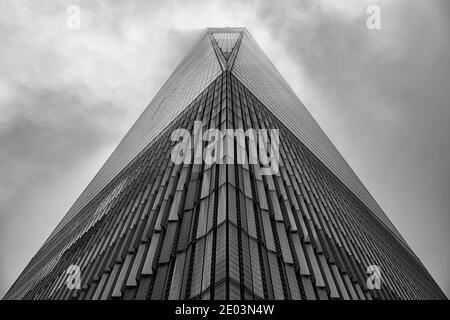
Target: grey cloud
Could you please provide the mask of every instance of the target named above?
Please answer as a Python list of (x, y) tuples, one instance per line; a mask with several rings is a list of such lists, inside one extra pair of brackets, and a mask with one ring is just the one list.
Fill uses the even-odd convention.
[[(63, 177), (70, 177), (70, 171), (76, 169), (78, 163), (84, 163), (86, 157), (90, 157), (98, 152), (100, 146), (106, 145), (117, 139), (115, 125), (120, 122), (122, 112), (106, 101), (95, 102), (85, 98), (93, 94), (85, 87), (27, 87), (21, 84), (17, 89), (18, 95), (12, 99), (8, 107), (14, 107), (17, 111), (11, 115), (7, 123), (0, 127), (0, 198), (0, 236), (2, 240), (0, 246), (1, 255), (0, 272), (1, 286), (4, 288), (11, 283), (5, 283), (5, 273), (10, 273), (10, 257), (17, 255), (17, 244), (22, 243), (24, 238), (30, 237), (30, 241), (37, 236), (42, 240), (43, 236), (42, 230), (55, 225), (55, 221), (40, 219), (31, 211), (31, 207), (25, 209), (22, 202), (36, 202), (40, 188), (49, 191), (50, 186)], [(12, 229), (13, 222), (25, 219), (24, 225), (36, 219), (36, 227), (25, 233), (20, 224)], [(45, 195), (49, 201), (55, 201), (58, 193)], [(79, 105), (89, 106), (80, 110)], [(79, 191), (72, 195), (72, 202)], [(67, 184), (72, 183), (68, 179)], [(39, 247), (33, 247), (34, 251)]]

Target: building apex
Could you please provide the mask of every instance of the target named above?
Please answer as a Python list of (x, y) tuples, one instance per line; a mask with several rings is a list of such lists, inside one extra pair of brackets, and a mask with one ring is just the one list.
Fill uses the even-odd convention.
[(246, 31), (247, 29), (244, 27), (230, 27), (226, 26), (228, 27), (211, 27), (207, 28), (207, 31), (211, 33), (225, 33), (229, 32), (234, 33), (241, 33)]

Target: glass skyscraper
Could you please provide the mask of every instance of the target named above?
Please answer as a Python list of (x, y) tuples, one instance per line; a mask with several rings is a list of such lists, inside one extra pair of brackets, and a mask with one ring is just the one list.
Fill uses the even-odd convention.
[[(7, 293), (5, 299), (310, 299), (441, 299), (445, 295), (296, 95), (245, 28), (209, 28), (181, 62), (100, 170)], [(277, 172), (262, 175), (263, 164), (237, 161), (241, 151), (247, 152), (252, 137), (247, 135), (243, 141), (231, 140), (226, 134), (217, 142), (224, 147), (227, 164), (205, 163), (202, 158), (175, 164), (171, 153), (178, 142), (173, 134), (180, 127), (194, 133), (196, 120), (201, 122), (200, 131), (235, 129), (279, 129)], [(196, 158), (194, 150), (206, 148), (211, 141), (192, 139), (187, 147)]]

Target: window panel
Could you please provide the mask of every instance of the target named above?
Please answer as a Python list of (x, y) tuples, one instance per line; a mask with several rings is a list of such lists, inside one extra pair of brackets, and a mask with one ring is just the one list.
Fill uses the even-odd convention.
[(226, 208), (227, 204), (226, 189), (226, 184), (219, 189), (218, 207), (217, 214), (217, 223), (218, 225), (225, 221), (226, 217)]
[(142, 261), (144, 254), (145, 248), (145, 244), (140, 244), (139, 248), (136, 255), (135, 259), (126, 284), (127, 287), (133, 287), (137, 286), (137, 282), (136, 279), (138, 271), (138, 269)]
[(187, 253), (183, 252), (176, 256), (175, 264), (172, 277), (169, 294), (169, 300), (176, 300), (180, 299), (180, 293), (182, 282), (183, 273), (185, 264), (185, 258), (186, 254)]
[(122, 295), (122, 287), (127, 273), (128, 273), (131, 262), (133, 256), (132, 254), (128, 254), (122, 267), (118, 278), (115, 285), (114, 290), (112, 294), (112, 297), (121, 297)]
[(217, 228), (216, 252), (215, 278), (216, 283), (221, 281), (221, 280), (225, 278), (226, 274), (226, 233), (225, 224), (223, 224)]
[(293, 261), (290, 248), (287, 237), (287, 233), (283, 223), (278, 222), (276, 223), (277, 229), (277, 231), (279, 239), (282, 255), (284, 262), (287, 263), (293, 264)]
[(172, 247), (175, 236), (176, 228), (177, 224), (176, 222), (172, 222), (168, 224), (167, 229), (164, 236), (163, 244), (160, 255), (159, 259), (159, 263), (168, 263), (172, 252)]
[(327, 281), (328, 287), (330, 291), (330, 297), (333, 298), (339, 298), (340, 296), (337, 290), (336, 285), (330, 271), (329, 267), (323, 254), (319, 255), (319, 260), (322, 266)]
[(285, 265), (286, 273), (288, 280), (289, 290), (290, 288), (291, 299), (296, 300), (301, 300), (301, 296), (294, 268), (293, 267), (289, 265)]
[(202, 291), (206, 290), (210, 285), (211, 277), (211, 273), (212, 253), (213, 233), (209, 233), (206, 238), (204, 256), (203, 266), (202, 287)]
[(149, 275), (153, 274), (153, 270), (152, 267), (157, 247), (159, 242), (160, 234), (159, 232), (155, 232), (152, 237), (146, 257), (142, 271), (143, 276), (144, 275)]
[(267, 211), (263, 210), (261, 211), (261, 215), (263, 222), (264, 232), (266, 245), (267, 249), (274, 251), (276, 251), (274, 241), (270, 219), (269, 214)]
[(203, 265), (203, 261), (205, 242), (205, 238), (200, 238), (202, 239), (197, 240), (195, 251), (194, 263), (193, 267), (191, 285), (190, 298), (194, 297), (198, 295), (201, 291), (202, 281)]
[(311, 265), (315, 280), (315, 285), (318, 287), (325, 287), (325, 284), (320, 270), (318, 264), (317, 260), (312, 247), (310, 244), (306, 244), (306, 251), (308, 258), (309, 261)]
[(249, 239), (250, 249), (250, 254), (252, 270), (252, 275), (253, 289), (256, 295), (260, 297), (264, 297), (264, 295), (262, 281), (261, 269), (259, 257), (259, 249), (256, 240), (255, 240), (251, 238)]
[(282, 300), (284, 299), (283, 288), (281, 281), (280, 273), (276, 256), (273, 252), (268, 252), (268, 256), (269, 262), (270, 271), (275, 300)]
[(230, 278), (234, 280), (238, 283), (240, 282), (239, 256), (238, 243), (238, 236), (236, 227), (232, 224), (229, 224), (229, 228), (228, 251), (229, 249), (228, 256), (228, 262), (229, 274)]

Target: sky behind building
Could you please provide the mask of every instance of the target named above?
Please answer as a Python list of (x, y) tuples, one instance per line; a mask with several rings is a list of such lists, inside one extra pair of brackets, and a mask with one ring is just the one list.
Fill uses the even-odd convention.
[[(450, 294), (449, 255), (450, 201), (447, 194), (450, 189), (450, 126), (449, 90), (450, 72), (449, 49), (450, 5), (445, 1), (356, 1), (336, 2), (322, 0), (280, 3), (269, 1), (223, 1), (131, 1), (126, 3), (115, 1), (0, 1), (0, 10), (0, 246), (0, 297), (4, 294), (95, 174), (129, 128), (196, 40), (206, 26), (246, 26), (309, 110), (445, 292)], [(381, 31), (371, 31), (366, 28), (366, 7), (375, 3), (381, 7)], [(67, 28), (67, 8), (72, 3), (81, 8), (81, 29), (72, 31)]]

